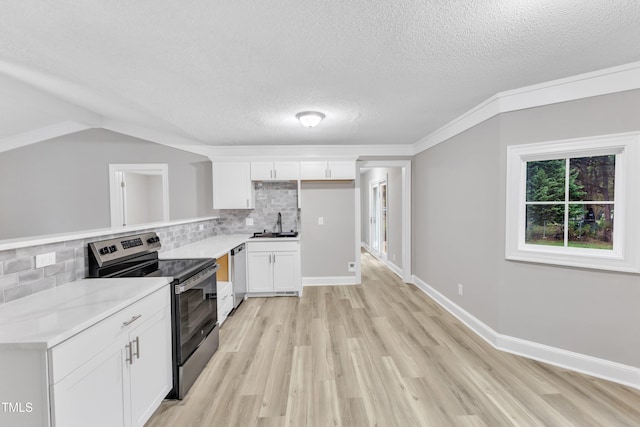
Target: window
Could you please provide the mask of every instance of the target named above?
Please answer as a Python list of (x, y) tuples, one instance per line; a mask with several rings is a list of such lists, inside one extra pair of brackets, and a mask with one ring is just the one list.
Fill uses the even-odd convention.
[(507, 150), (507, 182), (506, 259), (537, 262), (600, 269), (640, 272), (638, 222), (639, 176), (636, 171), (640, 166), (638, 155), (640, 140), (639, 133), (511, 146)]

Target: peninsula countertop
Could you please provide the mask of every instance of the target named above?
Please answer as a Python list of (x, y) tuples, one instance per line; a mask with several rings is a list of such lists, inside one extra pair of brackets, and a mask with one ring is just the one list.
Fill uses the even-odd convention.
[(50, 348), (86, 329), (139, 300), (168, 285), (172, 279), (168, 277), (155, 277), (151, 278), (127, 278), (83, 279), (22, 298), (0, 306), (0, 348)]

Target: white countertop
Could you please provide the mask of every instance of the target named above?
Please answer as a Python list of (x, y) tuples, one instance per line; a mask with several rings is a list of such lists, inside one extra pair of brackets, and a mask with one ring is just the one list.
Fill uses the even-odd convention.
[(301, 234), (296, 237), (261, 238), (251, 239), (252, 235), (246, 234), (235, 234), (233, 235), (218, 235), (165, 252), (159, 253), (159, 258), (164, 259), (203, 258), (219, 258), (223, 256), (232, 249), (241, 244), (248, 241), (300, 241)]
[(165, 252), (158, 253), (161, 259), (184, 258), (220, 258), (232, 249), (248, 240), (252, 236), (247, 234), (236, 234), (234, 235), (218, 235)]
[(170, 283), (171, 278), (129, 278), (83, 279), (13, 301), (0, 306), (0, 348), (50, 348), (56, 345)]

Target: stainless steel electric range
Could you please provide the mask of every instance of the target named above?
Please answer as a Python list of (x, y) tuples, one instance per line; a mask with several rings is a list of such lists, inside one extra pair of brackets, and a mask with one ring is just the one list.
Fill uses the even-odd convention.
[(167, 397), (182, 400), (208, 361), (217, 349), (219, 344), (217, 309), (216, 271), (219, 267), (215, 259), (178, 259), (172, 260), (158, 259), (158, 251), (162, 245), (156, 233), (150, 232), (89, 243), (89, 277), (97, 278), (136, 277), (172, 277), (172, 300), (173, 388)]

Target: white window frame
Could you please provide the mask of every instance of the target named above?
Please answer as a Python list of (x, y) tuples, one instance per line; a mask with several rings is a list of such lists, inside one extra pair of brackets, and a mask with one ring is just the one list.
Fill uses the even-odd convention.
[[(640, 132), (537, 143), (507, 147), (506, 204), (506, 229), (505, 256), (507, 260), (532, 262), (595, 269), (640, 273), (640, 228), (637, 224), (640, 219), (639, 215), (640, 185)], [(563, 247), (529, 244), (525, 243), (526, 201), (526, 165), (528, 161), (535, 161), (605, 155), (616, 154), (615, 189), (615, 211), (613, 237), (613, 250)]]

